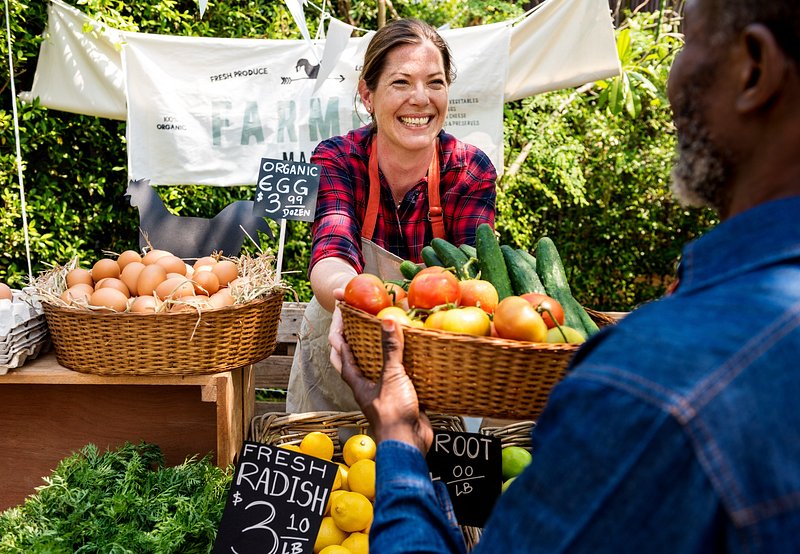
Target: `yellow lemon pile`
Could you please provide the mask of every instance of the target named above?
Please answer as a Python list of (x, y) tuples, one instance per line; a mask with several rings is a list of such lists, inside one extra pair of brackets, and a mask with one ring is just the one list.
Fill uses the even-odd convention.
[(342, 447), (343, 462), (334, 459), (334, 444), (331, 438), (325, 433), (314, 431), (305, 435), (297, 448), (303, 453), (339, 463), (339, 467), (320, 528), (313, 549), (314, 554), (367, 554), (369, 550), (368, 545), (368, 534), (373, 518), (373, 503), (375, 496), (375, 463), (376, 445), (373, 439), (365, 434), (356, 434), (349, 438)]

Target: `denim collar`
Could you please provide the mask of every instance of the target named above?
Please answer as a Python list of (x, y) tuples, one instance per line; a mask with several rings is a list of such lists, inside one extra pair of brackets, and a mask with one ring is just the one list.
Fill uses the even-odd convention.
[(722, 223), (685, 247), (680, 265), (680, 280), (679, 293), (692, 292), (738, 276), (745, 272), (793, 258), (800, 260), (800, 195), (795, 197), (767, 202), (741, 213)]

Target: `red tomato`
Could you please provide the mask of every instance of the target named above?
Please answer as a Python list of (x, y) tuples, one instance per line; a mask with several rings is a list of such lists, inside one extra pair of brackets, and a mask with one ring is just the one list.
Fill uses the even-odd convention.
[(431, 309), (437, 306), (447, 304), (458, 304), (461, 295), (458, 279), (452, 272), (440, 267), (433, 267), (424, 269), (415, 275), (409, 286), (408, 293), (408, 303), (410, 308)]
[(509, 296), (500, 301), (494, 313), (494, 323), (497, 334), (502, 338), (535, 342), (544, 342), (547, 334), (547, 327), (542, 318), (533, 306), (524, 298), (517, 296)]
[(375, 275), (363, 273), (356, 276), (351, 279), (345, 287), (344, 296), (344, 301), (350, 305), (374, 315), (381, 311), (382, 309), (392, 305), (392, 300), (381, 279)]
[(548, 328), (548, 329), (556, 327), (550, 314), (555, 318), (559, 325), (564, 325), (564, 311), (562, 305), (556, 300), (551, 297), (544, 294), (534, 293), (526, 293), (521, 296), (525, 299), (539, 312)]
[(441, 329), (453, 332), (482, 336), (486, 336), (490, 335), (491, 329), (491, 321), (488, 314), (481, 308), (473, 306), (458, 308), (447, 310), (442, 320)]
[(489, 314), (493, 313), (499, 301), (498, 293), (495, 287), (488, 281), (476, 279), (459, 280), (459, 286), (461, 290), (461, 295), (460, 306), (475, 306), (479, 307)]
[(384, 284), (389, 294), (393, 301), (393, 304), (396, 305), (401, 301), (407, 297), (407, 293), (403, 287), (395, 283), (386, 281)]

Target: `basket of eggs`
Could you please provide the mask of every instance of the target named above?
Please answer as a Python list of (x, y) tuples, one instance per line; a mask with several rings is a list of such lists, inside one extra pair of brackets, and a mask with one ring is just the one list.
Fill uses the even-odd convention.
[[(551, 298), (540, 294), (550, 303), (545, 311), (539, 311), (529, 298), (510, 296), (498, 303), (496, 290), (491, 310), (487, 301), (480, 307), (466, 297), (479, 298), (472, 293), (490, 283), (478, 280), (458, 281), (452, 273), (441, 268), (427, 268), (412, 280), (406, 293), (372, 275), (363, 274), (352, 279), (345, 289), (344, 301), (338, 303), (342, 316), (344, 334), (359, 367), (367, 378), (378, 382), (382, 370), (381, 319), (390, 318), (401, 324), (404, 340), (403, 365), (415, 387), (420, 404), (424, 409), (443, 413), (515, 419), (536, 419), (543, 409), (553, 387), (564, 378), (569, 362), (585, 338), (563, 324), (552, 323), (557, 303)], [(614, 319), (600, 312), (584, 309), (599, 327), (614, 323)], [(394, 299), (384, 296), (381, 287), (394, 291)], [(464, 285), (477, 287), (468, 292)], [(579, 340), (570, 340), (573, 335)]]
[(80, 266), (77, 260), (54, 268), (38, 277), (33, 284), (43, 307), (58, 362), (65, 367), (80, 372), (104, 375), (188, 375), (224, 372), (251, 364), (268, 357), (274, 350), (284, 294), (288, 287), (276, 280), (272, 256), (268, 254), (230, 258), (212, 255), (198, 259), (191, 265), (166, 250), (151, 249), (142, 255), (132, 250), (98, 260), (88, 269)]

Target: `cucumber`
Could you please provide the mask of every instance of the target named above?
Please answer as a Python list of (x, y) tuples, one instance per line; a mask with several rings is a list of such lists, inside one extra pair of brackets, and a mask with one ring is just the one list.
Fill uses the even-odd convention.
[[(517, 249), (517, 253), (536, 271), (536, 258), (526, 250), (522, 248)], [(538, 272), (537, 275), (538, 277)]]
[(504, 259), (500, 246), (492, 228), (489, 224), (483, 223), (476, 228), (476, 246), (481, 274), (481, 279), (491, 282), (496, 288), (500, 300), (513, 295), (513, 290)]
[(444, 263), (438, 256), (434, 250), (430, 245), (427, 245), (422, 248), (421, 253), (422, 258), (427, 267), (437, 266), (444, 267)]
[(469, 260), (464, 252), (451, 243), (444, 239), (440, 238), (433, 238), (430, 244), (439, 258), (441, 259), (445, 267), (450, 267), (454, 268), (454, 272), (459, 279), (465, 279), (469, 278), (467, 265)]
[(459, 246), (459, 250), (460, 249), (466, 254), (468, 258), (477, 258), (477, 251), (475, 247), (471, 245), (464, 243)]
[(545, 236), (538, 240), (535, 250), (536, 258), (536, 270), (548, 295), (552, 297), (551, 291), (555, 289), (566, 290), (571, 296), (571, 292), (562, 261), (555, 245), (551, 239)]
[(469, 278), (478, 278), (479, 272), (479, 265), (476, 248), (473, 246), (465, 243), (458, 246), (458, 248), (468, 257), (468, 264), (466, 267)]
[(422, 266), (413, 262), (409, 260), (405, 260), (400, 264), (399, 269), (401, 273), (405, 279), (410, 280), (422, 269)]
[(531, 292), (544, 293), (544, 288), (538, 276), (535, 271), (511, 246), (503, 244), (500, 248), (503, 255), (514, 294), (519, 296)]
[(566, 276), (562, 261), (555, 245), (549, 237), (542, 237), (537, 243), (535, 252), (536, 256), (537, 269), (546, 293), (561, 304), (565, 314), (565, 324), (583, 333), (587, 338), (599, 329), (582, 306), (572, 295)]

